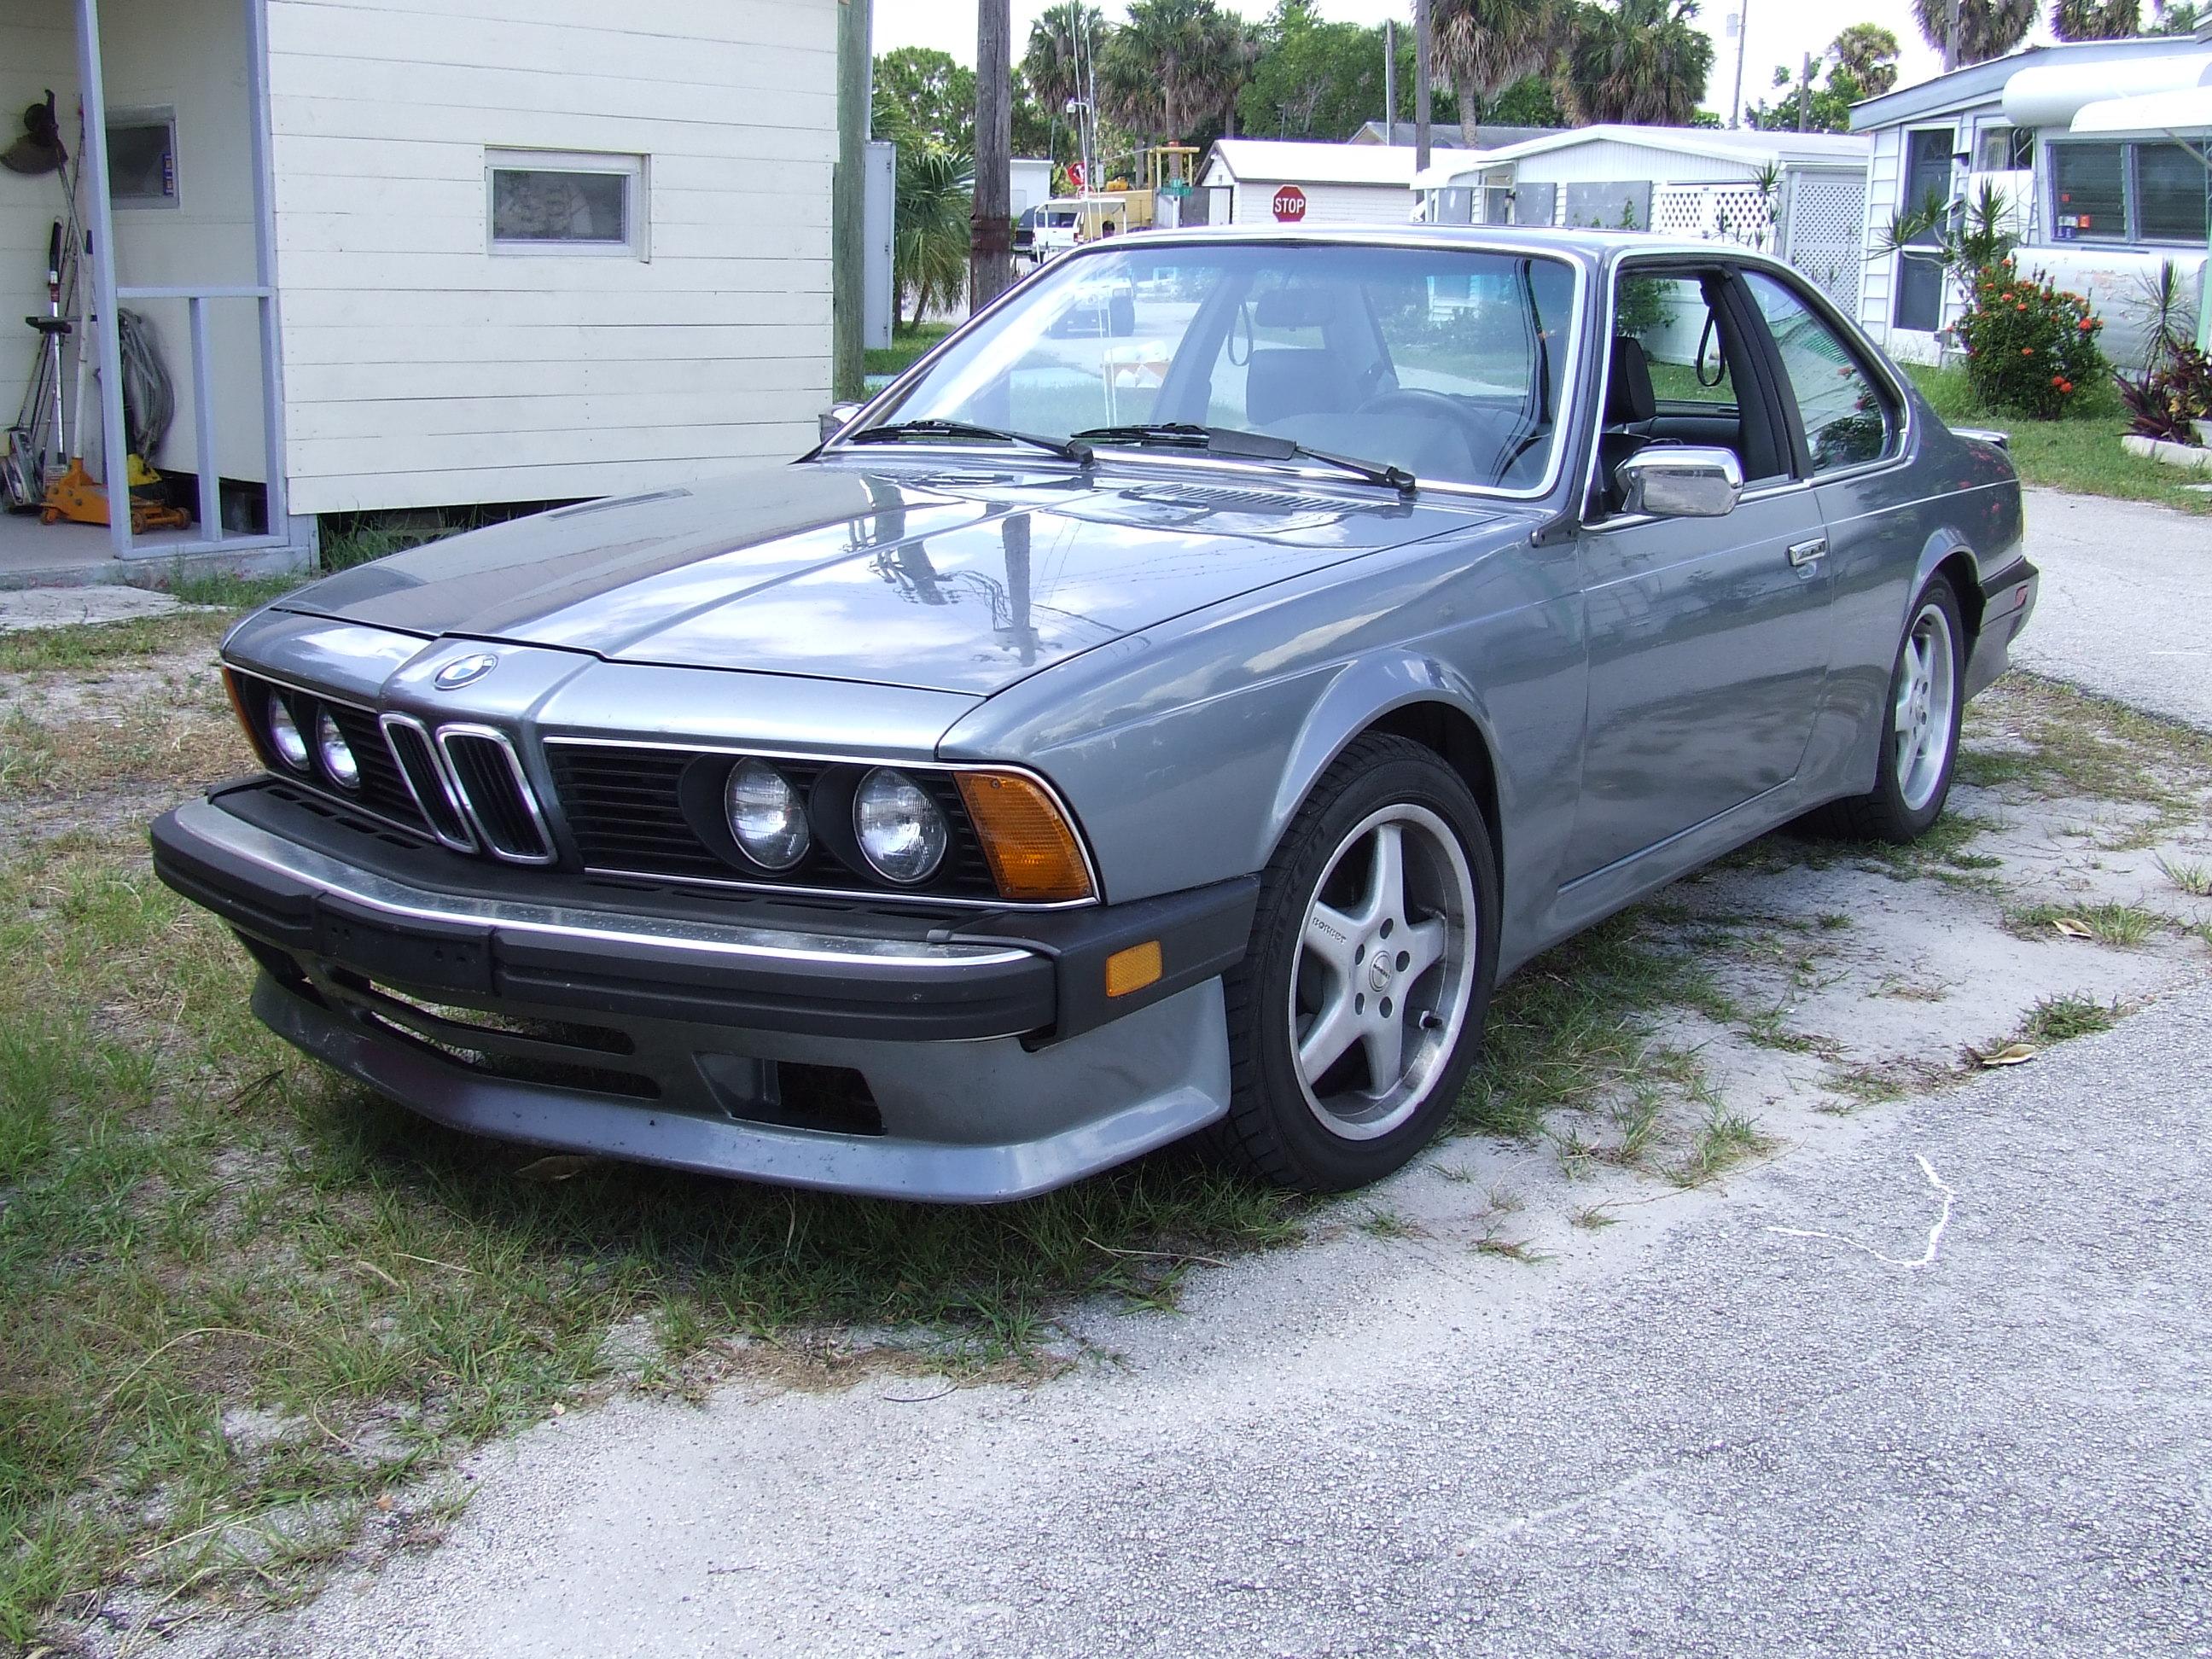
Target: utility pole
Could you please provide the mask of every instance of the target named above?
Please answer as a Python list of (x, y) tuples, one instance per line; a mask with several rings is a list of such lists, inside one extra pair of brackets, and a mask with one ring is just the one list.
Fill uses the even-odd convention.
[(1742, 108), (1742, 88), (1745, 58), (1747, 47), (1748, 9), (1749, 0), (1739, 0), (1736, 19), (1737, 56), (1729, 125), (1732, 129), (1740, 127)]
[(976, 76), (975, 178), (972, 200), (969, 298), (971, 313), (984, 307), (1011, 285), (1011, 28), (1009, 0), (980, 0)]
[(1416, 51), (1414, 105), (1416, 173), (1425, 170), (1430, 166), (1431, 146), (1431, 82), (1432, 45), (1430, 0), (1413, 0)]
[(871, 0), (839, 0), (837, 13), (837, 155), (831, 182), (832, 349), (832, 397), (841, 401), (858, 398), (864, 392), (864, 316), (866, 252), (865, 227), (865, 146), (870, 134), (872, 59)]
[(1945, 39), (1943, 42), (1942, 67), (1946, 75), (1959, 68), (1959, 42), (1961, 27), (1961, 0), (1947, 0)]
[(1396, 118), (1396, 38), (1395, 19), (1386, 19), (1383, 27), (1385, 56), (1384, 72), (1385, 112), (1384, 120), (1386, 146), (1395, 146)]
[(1809, 121), (1809, 109), (1814, 61), (1811, 54), (1806, 52), (1802, 58), (1798, 102), (1796, 129), (1801, 133), (1808, 131)]

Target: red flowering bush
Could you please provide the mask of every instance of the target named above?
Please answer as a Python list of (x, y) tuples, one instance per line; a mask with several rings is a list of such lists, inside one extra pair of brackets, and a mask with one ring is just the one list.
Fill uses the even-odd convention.
[(1972, 306), (1958, 319), (1957, 331), (1966, 349), (1968, 377), (1978, 400), (1986, 406), (2048, 419), (2062, 415), (2083, 386), (2098, 386), (2112, 371), (2096, 338), (2103, 325), (2081, 295), (2058, 289), (2046, 279), (2021, 277), (2012, 258), (1979, 267), (1972, 276)]

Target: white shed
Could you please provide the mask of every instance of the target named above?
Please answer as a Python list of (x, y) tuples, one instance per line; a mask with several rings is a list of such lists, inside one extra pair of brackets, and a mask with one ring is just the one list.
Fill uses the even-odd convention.
[[(193, 530), (165, 539), (114, 537), (125, 556), (265, 553), (270, 563), (312, 549), (313, 515), (341, 511), (568, 499), (659, 488), (806, 447), (830, 381), (830, 176), (836, 141), (835, 0), (16, 0), (0, 21), (0, 121), (53, 91), (70, 162), (66, 174), (0, 172), (0, 316), (44, 312), (48, 228), (76, 208), (95, 250), (81, 273), (99, 311), (134, 310), (151, 323), (179, 411), (153, 460), (196, 509)], [(90, 337), (102, 383), (88, 428), (123, 433), (117, 340), (104, 319)], [(41, 535), (80, 548), (98, 532), (59, 526)], [(0, 363), (29, 368), (30, 331)]]
[(1408, 189), (1414, 172), (1414, 152), (1409, 148), (1360, 144), (1227, 138), (1216, 141), (1198, 179), (1206, 198), (1207, 222), (1246, 224), (1405, 223), (1409, 216)]
[(1423, 216), (1435, 222), (1596, 226), (1650, 230), (1668, 236), (1728, 240), (1785, 256), (1850, 310), (1856, 305), (1869, 141), (1855, 136), (1600, 124), (1482, 151), (1460, 151), (1440, 156), (1413, 184)]

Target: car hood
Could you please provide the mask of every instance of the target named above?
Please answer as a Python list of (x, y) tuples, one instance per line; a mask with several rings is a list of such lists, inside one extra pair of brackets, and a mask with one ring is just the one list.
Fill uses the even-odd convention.
[(1053, 663), (1168, 618), (1362, 555), (1468, 525), (1480, 510), (1392, 500), (1376, 492), (1317, 493), (1312, 487), (1164, 468), (1081, 475), (1017, 468), (927, 472), (811, 462), (716, 483), (560, 509), (461, 535), (340, 573), (279, 601), (284, 609), (398, 630), (577, 650), (616, 661), (796, 674), (987, 696)]

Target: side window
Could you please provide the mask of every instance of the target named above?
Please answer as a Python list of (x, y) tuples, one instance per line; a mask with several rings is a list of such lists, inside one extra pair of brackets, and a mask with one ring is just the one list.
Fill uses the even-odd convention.
[(1778, 347), (1785, 375), (1797, 403), (1815, 476), (1880, 459), (1893, 450), (1900, 429), (1899, 416), (1856, 350), (1784, 283), (1761, 271), (1747, 271), (1746, 282)]
[(1738, 399), (1723, 352), (1719, 321), (1711, 313), (1700, 279), (1691, 276), (1640, 276), (1630, 271), (1620, 278), (1613, 332), (1637, 339), (1649, 368), (1653, 395), (1662, 412), (1671, 404), (1686, 413), (1711, 409), (1735, 412)]

